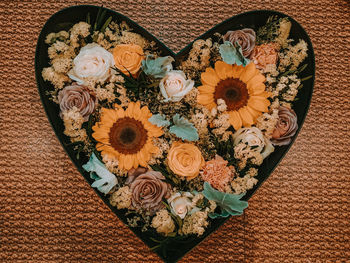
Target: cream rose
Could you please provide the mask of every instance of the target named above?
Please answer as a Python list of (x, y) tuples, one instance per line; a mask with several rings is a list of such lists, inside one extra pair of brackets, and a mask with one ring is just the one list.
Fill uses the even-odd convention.
[(170, 206), (172, 214), (179, 216), (182, 220), (186, 215), (188, 213), (189, 213), (192, 208), (192, 203), (191, 198), (192, 200), (193, 196), (190, 192), (186, 192), (180, 193), (178, 192), (174, 194), (167, 200)]
[(73, 61), (73, 68), (68, 72), (68, 76), (73, 80), (77, 81), (77, 83), (81, 85), (84, 84), (86, 79), (91, 79), (102, 82), (106, 80), (110, 75), (111, 69), (114, 65), (113, 55), (109, 52), (97, 44), (93, 43), (85, 46), (81, 48), (80, 52)]
[(258, 128), (254, 127), (249, 127), (251, 128), (242, 128), (236, 131), (234, 135), (233, 134), (234, 145), (236, 145), (240, 143), (243, 143), (249, 146), (251, 150), (258, 152), (262, 155), (263, 158), (265, 158), (271, 153), (275, 150), (271, 143), (262, 133)]
[(131, 75), (128, 73), (130, 73), (135, 77), (139, 71), (141, 66), (142, 60), (144, 59), (144, 55), (142, 47), (138, 45), (132, 44), (122, 44), (116, 46), (113, 51), (113, 54), (115, 65), (120, 71), (127, 75)]
[(199, 174), (199, 170), (204, 166), (205, 162), (203, 157), (198, 147), (192, 144), (188, 143), (177, 142), (173, 142), (168, 154), (167, 161), (169, 168), (177, 175), (185, 177), (189, 180), (193, 179)]
[(183, 71), (175, 70), (170, 70), (159, 83), (160, 90), (162, 94), (165, 99), (164, 101), (166, 102), (171, 101), (176, 102), (180, 101), (183, 97), (191, 91), (194, 85), (194, 81), (189, 79), (188, 81)]

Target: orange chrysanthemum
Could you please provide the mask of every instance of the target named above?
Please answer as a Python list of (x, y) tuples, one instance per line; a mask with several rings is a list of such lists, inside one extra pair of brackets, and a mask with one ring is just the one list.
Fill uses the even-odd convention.
[(211, 68), (207, 68), (201, 75), (202, 86), (198, 87), (199, 93), (197, 99), (198, 103), (204, 105), (210, 110), (215, 107), (218, 99), (223, 99), (227, 106), (227, 110), (230, 117), (230, 123), (236, 131), (243, 126), (248, 127), (255, 123), (257, 118), (264, 112), (268, 112), (268, 107), (270, 103), (268, 99), (269, 93), (265, 91), (265, 86), (264, 84), (265, 78), (255, 66), (255, 64), (251, 62), (246, 67), (234, 65), (230, 65), (222, 61), (217, 61), (215, 64), (215, 69)]
[(148, 121), (148, 120), (152, 115), (147, 106), (140, 108), (140, 102), (131, 102), (126, 110), (125, 110), (116, 104), (114, 109), (102, 108), (100, 123), (98, 121), (92, 128), (94, 132), (92, 135), (98, 142), (96, 146), (103, 156), (107, 155), (118, 160), (119, 162), (119, 168), (128, 170), (142, 166), (146, 167), (151, 155), (158, 152), (158, 148), (153, 143), (152, 138), (161, 136), (163, 133), (162, 129)]

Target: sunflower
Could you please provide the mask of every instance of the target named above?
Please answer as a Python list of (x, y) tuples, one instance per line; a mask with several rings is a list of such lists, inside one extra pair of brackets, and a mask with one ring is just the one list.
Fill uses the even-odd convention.
[(158, 152), (158, 148), (153, 143), (153, 138), (161, 136), (163, 133), (162, 129), (151, 123), (148, 120), (152, 115), (147, 106), (140, 108), (140, 102), (130, 102), (126, 110), (116, 104), (114, 109), (102, 108), (100, 121), (95, 124), (92, 129), (94, 131), (92, 137), (98, 141), (96, 148), (101, 152), (102, 156), (107, 155), (110, 157), (118, 160), (120, 169), (130, 170), (132, 168), (136, 168), (139, 166), (146, 166), (152, 155)]
[(218, 99), (223, 99), (227, 106), (227, 110), (230, 117), (229, 120), (231, 125), (237, 130), (243, 126), (248, 127), (255, 123), (257, 118), (264, 112), (268, 112), (268, 107), (270, 103), (268, 99), (269, 93), (265, 91), (265, 86), (264, 84), (265, 78), (255, 66), (253, 62), (249, 63), (246, 67), (234, 65), (230, 65), (222, 61), (217, 61), (215, 64), (215, 69), (209, 67), (201, 75), (202, 86), (198, 87), (199, 93), (197, 98), (197, 102), (205, 106), (210, 110), (216, 107), (216, 103)]

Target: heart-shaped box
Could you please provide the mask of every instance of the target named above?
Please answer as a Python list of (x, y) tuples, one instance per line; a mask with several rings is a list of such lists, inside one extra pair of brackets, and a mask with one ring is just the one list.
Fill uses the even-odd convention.
[[(292, 39), (304, 39), (308, 45), (308, 55), (305, 62), (307, 66), (300, 77), (313, 76), (303, 83), (303, 87), (298, 94), (298, 100), (294, 102), (293, 107), (298, 118), (298, 129), (290, 144), (276, 148), (274, 152), (267, 158), (263, 162), (259, 169), (258, 176), (258, 183), (244, 195), (243, 200), (248, 200), (268, 177), (290, 148), (302, 126), (310, 104), (313, 90), (315, 71), (315, 63), (314, 54), (311, 42), (305, 30), (292, 18), (279, 12), (267, 10), (257, 10), (240, 14), (232, 17), (214, 27), (202, 35), (197, 39), (207, 39), (217, 32), (221, 33), (246, 27), (256, 29), (264, 24), (269, 17), (273, 16), (277, 16), (278, 18), (287, 17), (292, 24), (290, 35)], [(68, 29), (74, 24), (80, 21), (85, 21), (88, 12), (92, 17), (97, 16), (100, 7), (88, 5), (81, 6), (73, 6), (62, 10), (52, 15), (43, 27), (37, 42), (35, 61), (36, 79), (41, 100), (49, 120), (56, 135), (67, 153), (77, 168), (90, 185), (94, 182), (90, 176), (82, 167), (88, 160), (87, 156), (81, 155), (78, 160), (75, 150), (69, 144), (70, 142), (68, 137), (64, 135), (64, 126), (62, 120), (59, 116), (59, 106), (50, 100), (46, 92), (53, 89), (51, 84), (45, 82), (41, 74), (43, 69), (49, 65), (48, 50), (44, 40), (49, 33)], [(173, 262), (177, 261), (225, 222), (228, 218), (220, 218), (212, 221), (210, 225), (202, 236), (180, 241), (172, 240), (168, 242), (160, 249), (156, 251), (161, 258), (167, 262)], [(173, 56), (177, 61), (188, 54), (192, 46), (193, 42), (188, 45), (176, 54), (167, 47), (153, 35), (148, 32), (142, 27), (128, 18), (115, 11), (106, 8), (106, 17), (112, 16), (114, 20), (125, 21), (134, 31), (147, 39), (155, 42), (161, 51), (162, 56)], [(94, 188), (97, 194), (116, 215), (126, 224), (126, 219), (125, 214), (111, 205), (107, 197)], [(158, 244), (153, 239), (153, 238), (137, 228), (130, 229), (151, 248)]]

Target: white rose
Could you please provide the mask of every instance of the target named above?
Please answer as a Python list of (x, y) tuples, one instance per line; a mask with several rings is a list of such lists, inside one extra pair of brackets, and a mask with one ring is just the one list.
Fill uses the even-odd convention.
[(271, 153), (274, 151), (274, 148), (269, 140), (262, 134), (261, 130), (255, 127), (251, 127), (249, 128), (242, 128), (236, 131), (233, 136), (234, 144), (235, 145), (240, 144), (238, 143), (243, 143), (247, 145), (251, 148), (251, 150), (259, 152), (262, 156), (264, 158), (265, 158)]
[(68, 72), (68, 76), (73, 80), (77, 81), (81, 86), (85, 83), (84, 79), (92, 79), (98, 81), (104, 81), (110, 76), (111, 68), (114, 64), (114, 59), (112, 54), (97, 44), (93, 43), (87, 45), (83, 47), (73, 61), (73, 68)]
[(194, 81), (189, 79), (190, 80), (186, 80), (186, 77), (183, 71), (176, 70), (172, 70), (168, 72), (167, 73), (162, 80), (161, 80), (159, 85), (161, 92), (165, 99), (164, 101), (166, 102), (170, 101), (177, 102), (181, 100), (185, 95), (191, 91), (194, 85)]
[(182, 194), (178, 192), (174, 194), (167, 200), (170, 206), (171, 210), (171, 212), (175, 215), (179, 216), (182, 219), (187, 215), (185, 214), (189, 213), (192, 208), (192, 203), (191, 198), (192, 200), (193, 196), (191, 193), (187, 192), (182, 193)]

